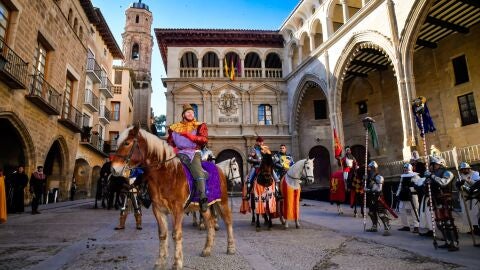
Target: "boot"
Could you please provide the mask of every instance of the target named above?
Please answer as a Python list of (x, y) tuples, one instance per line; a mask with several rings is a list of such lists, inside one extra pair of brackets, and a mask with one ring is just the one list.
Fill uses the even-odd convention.
[(281, 193), (281, 190), (279, 184), (280, 186), (280, 182), (276, 182), (275, 184), (276, 194), (276, 198), (279, 200), (283, 199), (283, 197)]
[(121, 214), (119, 220), (119, 224), (116, 228), (115, 226), (115, 230), (121, 230), (125, 229), (125, 224), (127, 216), (126, 212), (125, 214)]
[(137, 230), (142, 230), (142, 217), (141, 213), (135, 213), (136, 227)]
[(199, 196), (200, 200), (199, 201), (200, 211), (202, 212), (206, 212), (208, 208), (208, 200), (206, 196), (205, 181), (205, 180), (206, 179), (200, 178), (195, 181), (197, 191), (199, 192)]
[(372, 227), (371, 228), (366, 230), (366, 232), (377, 232), (378, 230), (377, 231), (377, 226), (376, 225), (372, 225)]
[(253, 186), (253, 184), (249, 182), (247, 184), (247, 189), (246, 193), (245, 200), (248, 200), (246, 201), (250, 200), (251, 193)]

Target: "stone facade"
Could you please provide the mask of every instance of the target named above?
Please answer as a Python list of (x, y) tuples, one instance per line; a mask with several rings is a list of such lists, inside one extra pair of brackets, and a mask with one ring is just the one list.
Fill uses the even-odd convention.
[[(193, 37), (195, 32), (202, 33), (209, 30), (197, 29), (185, 35), (184, 30), (169, 30), (177, 34), (178, 40), (168, 42), (167, 29), (156, 29), (157, 39), (167, 71), (167, 123), (179, 120), (181, 104), (187, 102), (198, 104), (199, 119), (208, 123), (212, 131), (212, 143), (217, 151), (233, 147), (243, 154), (251, 141), (244, 139), (258, 134), (283, 137), (292, 150), (296, 160), (308, 155), (316, 157), (316, 168), (330, 167), (316, 170), (316, 180), (328, 177), (326, 172), (337, 168), (333, 152), (333, 130), (337, 129), (342, 145), (351, 145), (360, 162), (364, 163), (365, 131), (360, 120), (366, 116), (374, 117), (380, 146), (376, 149), (369, 145), (369, 156), (383, 165), (396, 160), (409, 160), (412, 149), (423, 150), (422, 142), (411, 110), (412, 100), (421, 94), (426, 97), (437, 131), (427, 135), (427, 147), (434, 145), (444, 151), (455, 147), (467, 147), (480, 144), (475, 132), (478, 122), (471, 98), (478, 103), (479, 63), (478, 59), (479, 23), (478, 14), (480, 6), (469, 1), (393, 0), (329, 0), (325, 1), (305, 0), (299, 3), (277, 32), (283, 36), (282, 46), (278, 49), (281, 60), (282, 76), (277, 80), (266, 79), (264, 70), (258, 78), (239, 78), (235, 83), (224, 77), (210, 78), (203, 74), (202, 59), (209, 50), (218, 55), (221, 71), (225, 54), (230, 50), (237, 52), (243, 62), (246, 52), (261, 50), (255, 43), (237, 48), (225, 44), (219, 39), (217, 43), (185, 42)], [(214, 106), (221, 94), (231, 89), (242, 105), (238, 124), (220, 121), (219, 109)], [(279, 111), (272, 110), (279, 116), (276, 128), (256, 124), (255, 105), (268, 98), (264, 93), (269, 91), (276, 94)], [(452, 59), (465, 54), (468, 77), (467, 82), (456, 85)], [(469, 105), (471, 116), (468, 124), (462, 124), (459, 99), (472, 92)], [(250, 85), (262, 87), (264, 92), (252, 100), (251, 96), (237, 93), (250, 93)], [(184, 59), (198, 59), (198, 63), (186, 68), (182, 56), (191, 51), (197, 58), (190, 56)], [(232, 38), (249, 31), (225, 30)], [(449, 18), (453, 9), (463, 13), (461, 17)], [(210, 30), (210, 35), (215, 36), (218, 30)], [(263, 61), (261, 69), (266, 69)], [(329, 184), (321, 179), (322, 184)]]

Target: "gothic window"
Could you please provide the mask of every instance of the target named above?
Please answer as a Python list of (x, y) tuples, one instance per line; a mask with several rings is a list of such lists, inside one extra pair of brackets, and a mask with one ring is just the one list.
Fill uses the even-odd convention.
[(136, 15), (135, 22), (138, 23), (139, 23), (139, 15)]
[(75, 17), (74, 22), (73, 28), (75, 33), (77, 33), (78, 23), (78, 19), (76, 18)]
[(195, 119), (198, 119), (198, 105), (196, 104), (189, 104), (192, 106), (194, 113)]
[(323, 119), (327, 119), (327, 111), (326, 100), (314, 100), (314, 112), (315, 120)]
[(70, 8), (68, 12), (68, 16), (67, 19), (69, 24), (71, 25), (72, 21), (73, 12), (71, 8)]
[(260, 104), (258, 107), (258, 124), (261, 125), (272, 125), (272, 106), (268, 104)]
[(139, 45), (136, 43), (134, 43), (132, 47), (132, 51), (131, 58), (134, 60), (139, 60), (140, 56), (139, 58)]
[(467, 64), (466, 60), (465, 55), (463, 55), (452, 59), (452, 63), (455, 77), (455, 85), (458, 85), (469, 81), (469, 77)]
[(478, 123), (478, 118), (475, 103), (473, 92), (468, 94), (464, 95), (458, 97), (458, 102), (460, 113), (462, 124), (462, 126)]

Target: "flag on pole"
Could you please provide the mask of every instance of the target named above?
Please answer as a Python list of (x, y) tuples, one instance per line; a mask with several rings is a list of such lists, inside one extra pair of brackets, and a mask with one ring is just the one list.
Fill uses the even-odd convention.
[[(413, 105), (414, 109), (414, 113), (415, 121), (420, 131), (420, 135), (423, 137), (424, 136), (423, 132), (427, 133), (433, 132), (437, 130), (436, 129), (434, 125), (433, 120), (429, 112), (428, 105), (427, 107), (426, 100), (423, 104), (423, 110), (418, 110), (417, 108), (417, 113), (415, 113), (416, 111), (417, 105)], [(420, 118), (421, 116), (423, 120), (423, 131), (422, 130)]]
[(334, 147), (335, 158), (339, 158), (342, 152), (343, 146), (342, 146), (336, 130), (336, 128), (333, 129), (334, 141), (335, 144)]
[(233, 81), (235, 78), (235, 70), (233, 60), (233, 56), (231, 59), (230, 75), (230, 79)]
[(224, 59), (224, 64), (225, 76), (229, 77), (230, 76), (229, 71), (229, 69), (226, 57)]
[(370, 140), (374, 149), (378, 150), (379, 146), (378, 138), (375, 127), (374, 125), (375, 121), (373, 118), (369, 117), (365, 117), (362, 121), (364, 126), (371, 138), (371, 140)]

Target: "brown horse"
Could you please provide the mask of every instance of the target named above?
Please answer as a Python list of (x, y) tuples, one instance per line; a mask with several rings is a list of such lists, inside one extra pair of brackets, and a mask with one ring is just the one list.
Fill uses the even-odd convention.
[[(183, 209), (189, 197), (189, 188), (184, 170), (180, 161), (176, 156), (174, 149), (163, 140), (137, 127), (132, 127), (122, 132), (118, 140), (118, 149), (112, 160), (112, 172), (116, 175), (127, 175), (130, 169), (138, 167), (144, 169), (144, 177), (148, 184), (148, 188), (152, 201), (154, 215), (157, 221), (160, 244), (158, 257), (155, 264), (155, 268), (166, 268), (168, 253), (168, 228), (167, 215), (172, 213), (172, 222), (173, 228), (172, 237), (175, 244), (173, 269), (183, 269), (182, 228), (183, 219), (185, 211), (199, 211), (198, 204), (190, 204), (187, 209)], [(235, 248), (231, 211), (228, 205), (228, 198), (226, 180), (224, 175), (219, 169), (221, 196), (220, 201), (216, 201), (219, 213), (225, 223), (227, 231), (227, 254), (235, 254)], [(214, 242), (215, 232), (213, 224), (213, 217), (208, 209), (203, 215), (207, 225), (207, 238), (201, 256), (210, 256)]]

